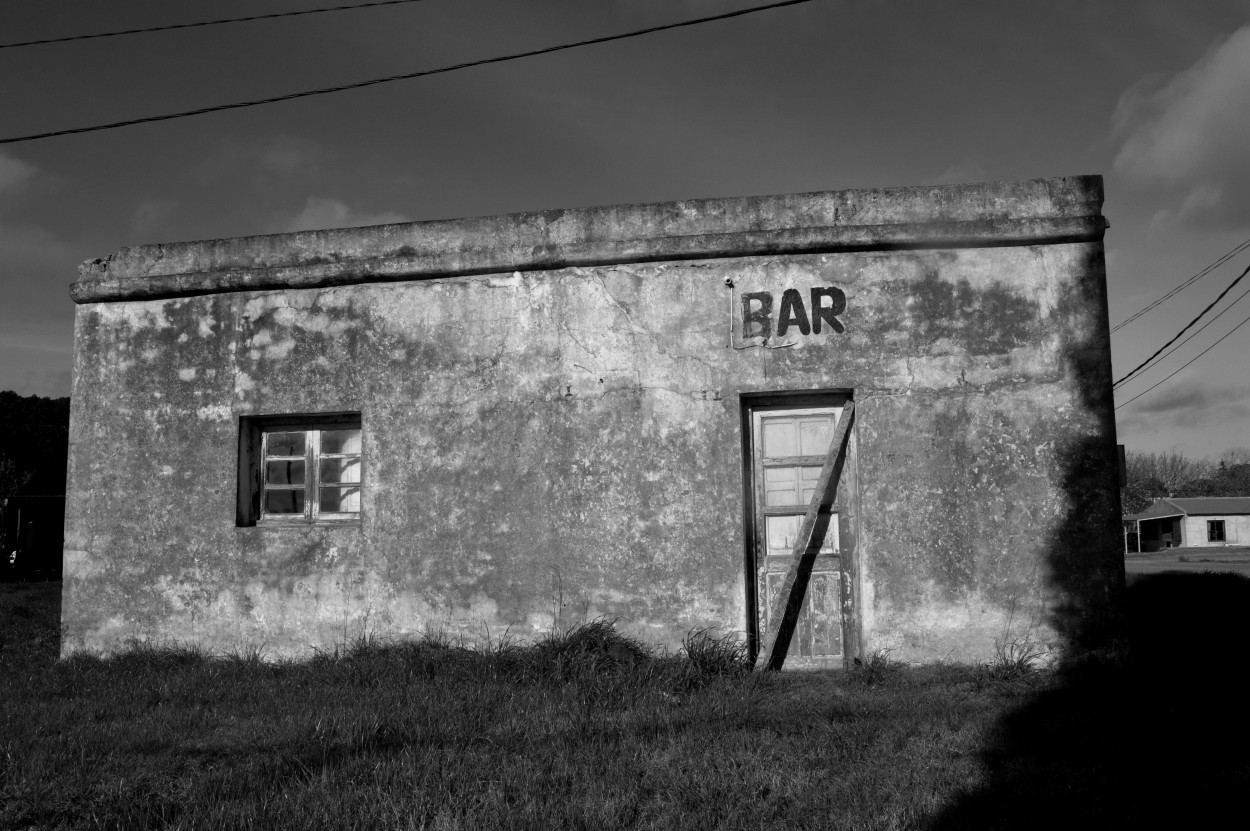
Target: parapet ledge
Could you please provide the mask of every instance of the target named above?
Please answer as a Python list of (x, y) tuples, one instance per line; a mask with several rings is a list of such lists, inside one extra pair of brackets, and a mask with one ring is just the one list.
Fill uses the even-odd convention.
[(430, 221), (124, 248), (109, 257), (85, 262), (69, 292), (76, 303), (150, 299), (228, 292), (301, 288), (624, 263), (842, 251), (1025, 245), (1100, 240), (1107, 226), (1101, 214), (1103, 188), (1100, 176), (1078, 176), (1009, 182), (821, 192), (770, 196), (723, 198), (520, 213), (501, 216)]

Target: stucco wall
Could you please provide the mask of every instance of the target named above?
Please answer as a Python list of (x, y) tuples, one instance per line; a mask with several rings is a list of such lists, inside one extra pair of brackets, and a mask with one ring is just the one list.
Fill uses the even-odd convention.
[[(760, 222), (715, 200), (689, 211), (710, 243), (697, 255), (671, 226), (646, 226), (665, 246), (604, 253), (612, 225), (591, 241), (557, 240), (536, 260), (522, 233), (509, 251), (519, 270), (486, 268), (504, 255), (464, 253), (486, 230), (463, 227), (454, 268), (418, 246), (369, 259), (383, 240), (428, 239), (447, 229), (419, 225), (333, 232), (338, 237), (250, 241), (193, 244), (176, 251), (138, 249), (87, 266), (78, 285), (62, 651), (116, 649), (129, 638), (192, 641), (217, 650), (261, 643), (269, 654), (296, 654), (370, 632), (393, 636), (439, 631), (469, 639), (538, 637), (553, 627), (605, 615), (648, 642), (673, 648), (692, 627), (747, 630), (741, 396), (795, 390), (850, 390), (856, 403), (858, 507), (853, 590), (862, 650), (888, 649), (901, 660), (987, 658), (997, 642), (1028, 637), (1051, 643), (1085, 636), (1113, 606), (1122, 582), (1101, 232), (1012, 241), (985, 225), (953, 247), (917, 241), (918, 208), (979, 196), (966, 221), (1009, 221), (1063, 210), (1028, 204), (1021, 187), (995, 186), (823, 199), (888, 219), (891, 205), (911, 206), (896, 240), (785, 246), (786, 216), (759, 248)], [(360, 411), (367, 473), (361, 523), (345, 527), (235, 527), (240, 415)], [(830, 286), (845, 292), (844, 330), (776, 338), (768, 349), (742, 335), (742, 294)], [(1051, 191), (1098, 203), (1097, 180), (1050, 180)], [(311, 257), (338, 239), (362, 246), (344, 272), (338, 256)], [(265, 261), (283, 246), (308, 260), (300, 268)], [(270, 287), (283, 266), (290, 289)], [(503, 217), (484, 229), (525, 225)], [(392, 270), (395, 256), (411, 260), (404, 273)]]
[[(1222, 547), (1230, 545), (1250, 545), (1250, 516), (1226, 515), (1228, 516), (1188, 516), (1184, 517), (1183, 538), (1183, 545), (1195, 547)], [(1212, 542), (1208, 540), (1208, 528), (1206, 523), (1210, 520), (1222, 520), (1225, 524), (1225, 540), (1221, 542)]]

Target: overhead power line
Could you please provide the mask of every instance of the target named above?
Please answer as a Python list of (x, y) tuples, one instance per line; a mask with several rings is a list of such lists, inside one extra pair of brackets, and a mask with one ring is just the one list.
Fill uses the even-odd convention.
[(115, 37), (165, 31), (297, 16), (331, 12), (346, 11), (371, 7), (405, 4), (424, 1), (422, 0), (372, 0), (371, 2), (274, 13), (234, 18), (229, 18), (105, 32), (76, 35), (8, 43), (0, 43), (0, 49), (32, 46), (92, 39)]
[(1203, 317), (1228, 294), (1235, 285), (1250, 272), (1249, 266), (1226, 287), (1214, 301), (1210, 304), (1169, 341), (1146, 360), (1115, 382), (1113, 386), (1118, 386), (1127, 380), (1146, 366), (1177, 340)]
[(1250, 245), (1250, 237), (1214, 262), (1208, 265), (1199, 272), (1131, 316), (1110, 329), (1110, 333), (1114, 334), (1118, 330), (1131, 323), (1188, 287)]
[(1146, 367), (1146, 370), (1152, 369), (1164, 360), (1169, 357), (1181, 348), (1215, 322), (1226, 313), (1231, 310), (1242, 300), (1250, 295), (1250, 290), (1249, 288), (1233, 301), (1211, 319), (1205, 323), (1189, 336), (1162, 355), (1155, 361)]
[(1115, 407), (1116, 410), (1126, 406), (1159, 386), (1177, 374), (1182, 370), (1206, 354), (1221, 342), (1230, 336), (1248, 322), (1250, 322), (1250, 316), (1249, 316), (1227, 333), (1189, 361), (1167, 376), (1158, 382), (1132, 398)]
[(106, 130), (146, 123), (176, 119), (220, 111), (249, 107), (361, 88), (395, 81), (412, 79), (495, 63), (499, 63), (591, 45), (631, 38), (662, 31), (691, 26), (809, 2), (813, 0), (785, 0), (769, 4), (606, 36), (426, 70), (390, 76), (342, 85), (292, 93), (260, 99), (218, 105), (192, 110), (22, 136), (0, 138), (0, 145), (73, 134)]

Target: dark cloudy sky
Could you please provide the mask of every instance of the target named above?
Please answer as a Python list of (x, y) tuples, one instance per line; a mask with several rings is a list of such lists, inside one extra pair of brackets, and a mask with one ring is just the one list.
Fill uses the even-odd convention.
[[(69, 393), (74, 308), (65, 291), (80, 262), (134, 244), (624, 202), (1099, 173), (1106, 177), (1107, 252), (1112, 323), (1117, 323), (1250, 237), (1250, 0), (1049, 0), (1045, 2), (816, 0), (807, 4), (605, 45), (326, 96), (98, 133), (0, 145), (0, 389), (59, 396)], [(428, 0), (389, 7), (0, 51), (0, 137), (37, 133), (398, 74), (755, 5), (763, 0)], [(1250, 334), (1249, 323), (1175, 377), (1119, 411), (1120, 440), (1135, 450), (1171, 450), (1212, 457), (1250, 440)], [(0, 42), (334, 5), (350, 0), (2, 0)], [(1117, 378), (1150, 355), (1250, 263), (1249, 248), (1166, 304), (1112, 336)], [(1116, 393), (1126, 403), (1250, 316), (1249, 301), (1232, 309), (1173, 356)]]

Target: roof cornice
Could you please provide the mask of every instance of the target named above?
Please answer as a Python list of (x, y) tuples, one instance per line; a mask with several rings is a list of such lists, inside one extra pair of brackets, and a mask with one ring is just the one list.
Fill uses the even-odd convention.
[(612, 264), (788, 254), (1052, 244), (1101, 240), (1108, 225), (1101, 214), (1103, 192), (1101, 176), (1079, 176), (1010, 182), (711, 199), (549, 211), (467, 219), (442, 220), (124, 248), (109, 257), (85, 262), (69, 292), (76, 303), (154, 299), (228, 292), (306, 288)]

